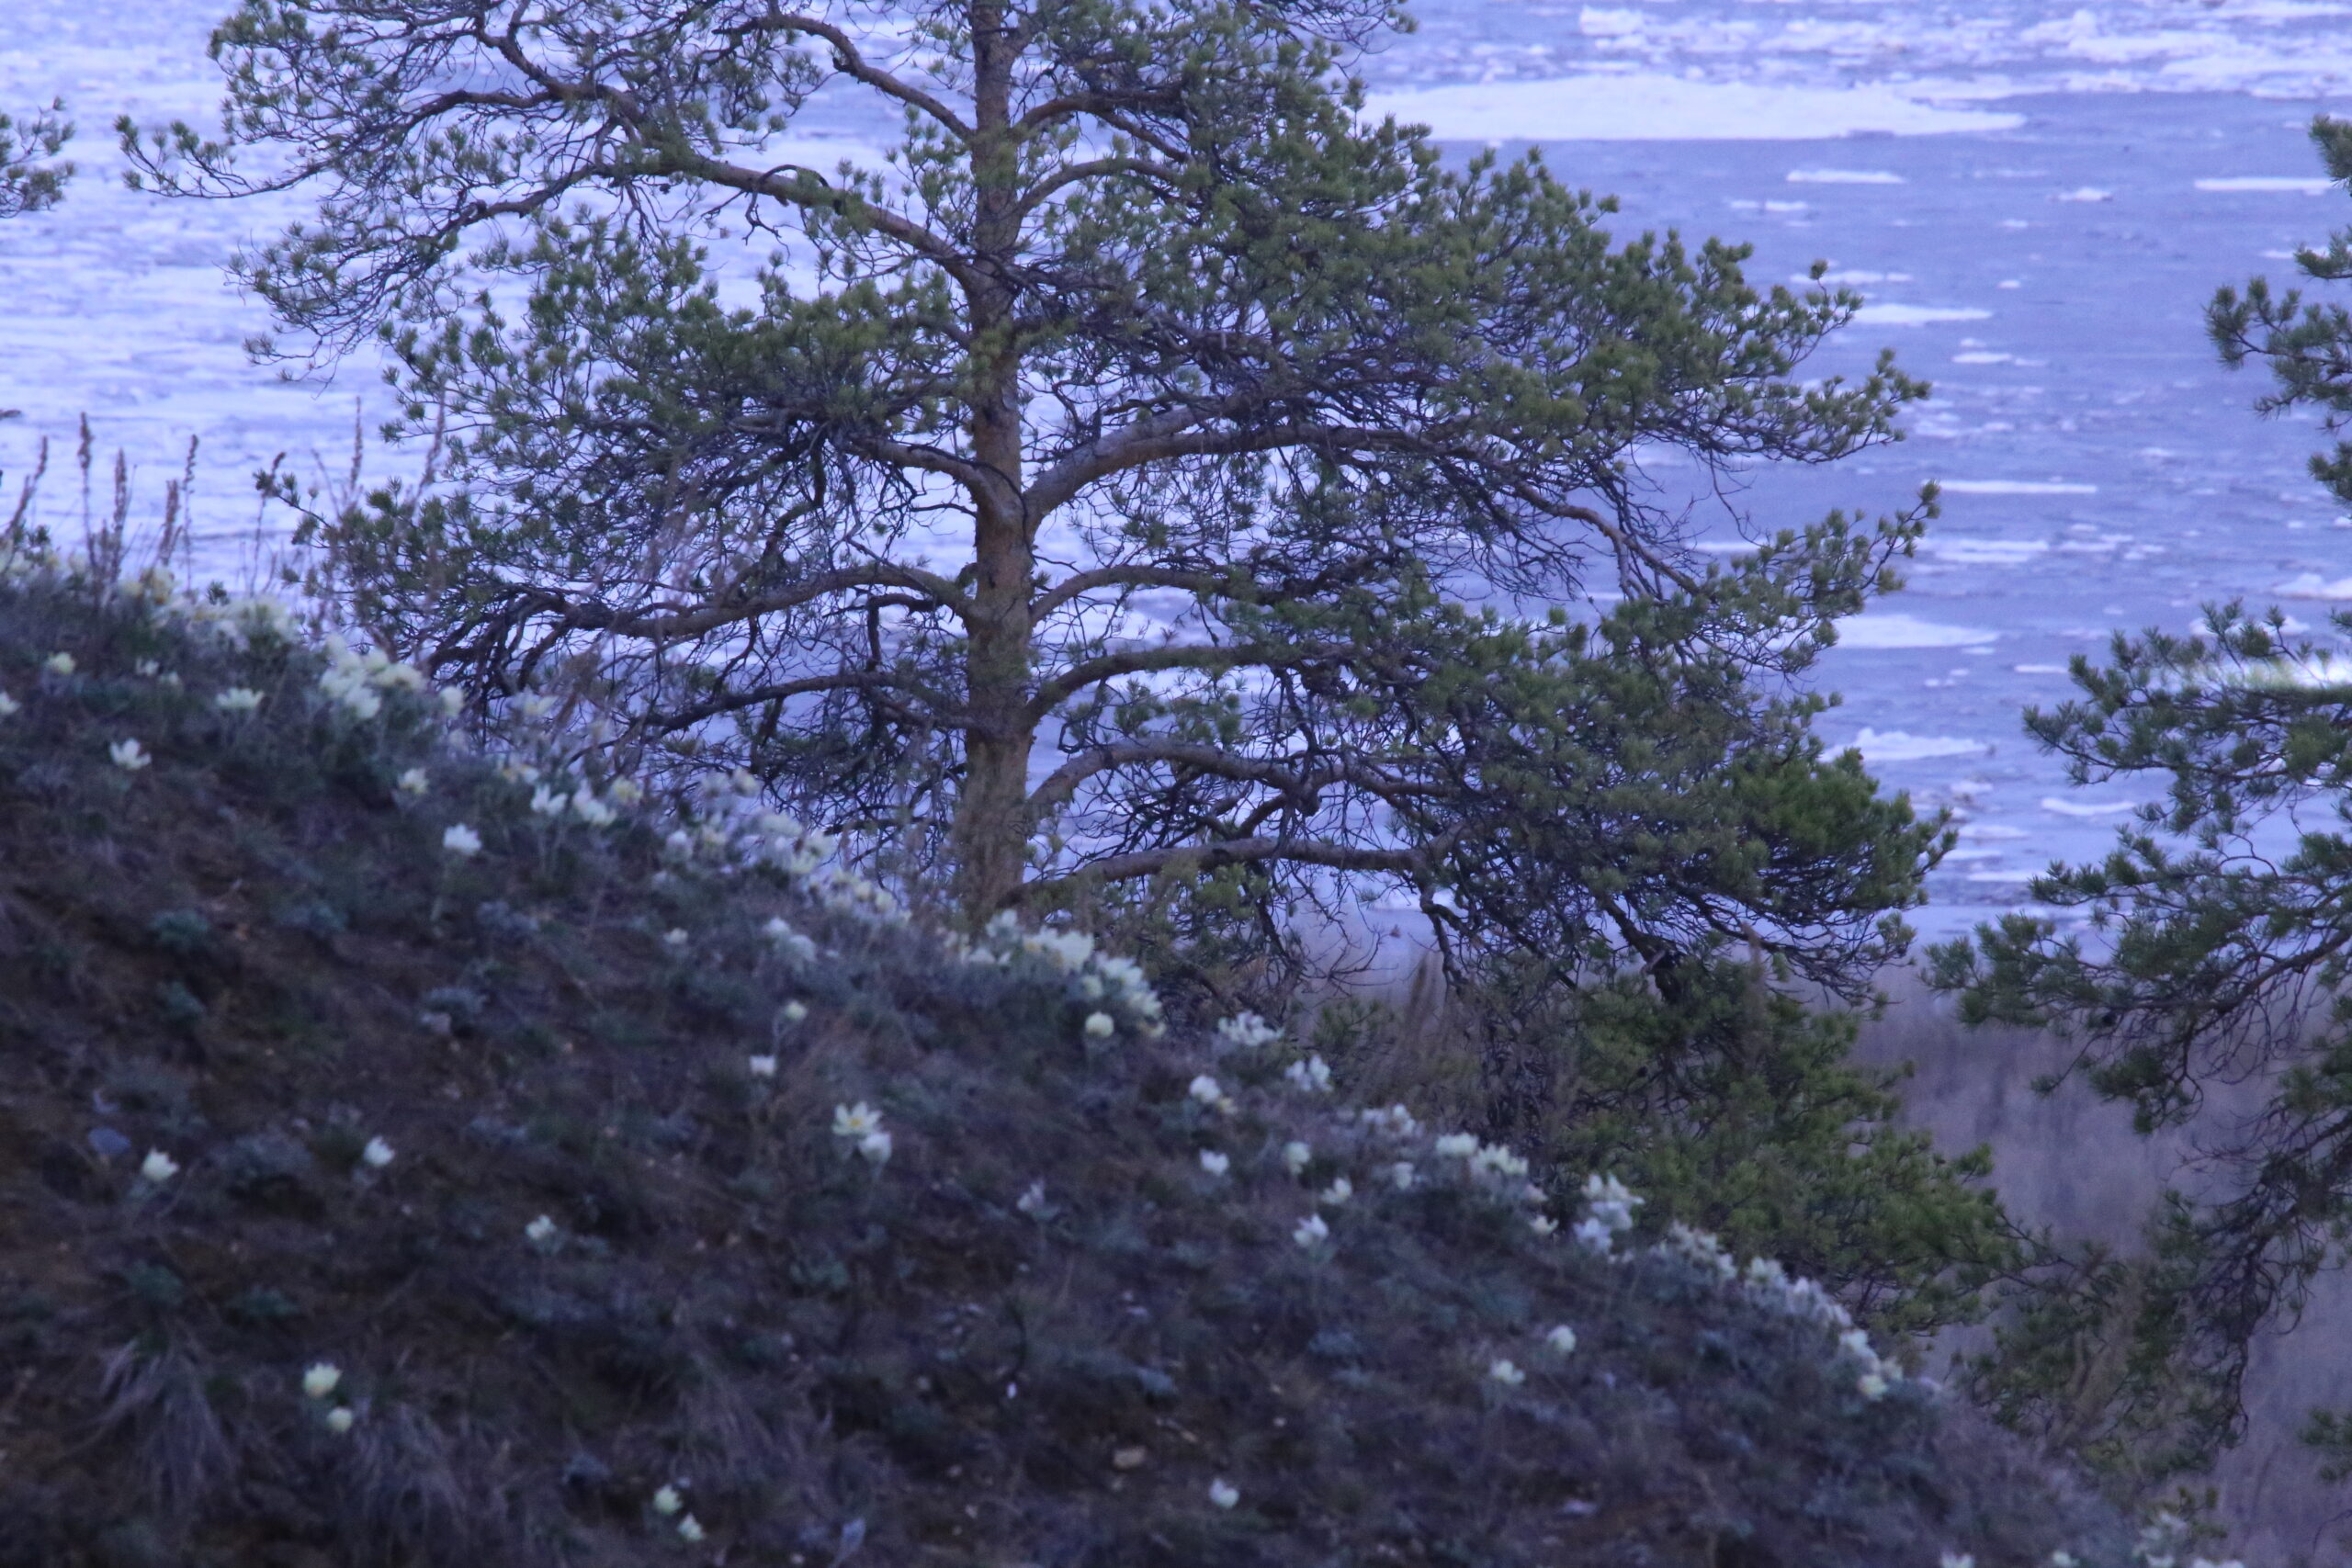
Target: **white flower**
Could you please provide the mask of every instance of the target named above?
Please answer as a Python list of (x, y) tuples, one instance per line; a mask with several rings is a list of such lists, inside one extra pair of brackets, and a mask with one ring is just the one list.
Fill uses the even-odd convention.
[(1338, 1177), (1318, 1194), (1318, 1201), (1335, 1206), (1348, 1202), (1354, 1193), (1351, 1180), (1345, 1177)]
[(1319, 1054), (1293, 1064), (1285, 1069), (1284, 1077), (1293, 1086), (1310, 1092), (1328, 1092), (1331, 1086), (1331, 1068)]
[(332, 670), (322, 681), (322, 686), (337, 704), (355, 717), (362, 720), (373, 718), (381, 712), (382, 703), (379, 694), (365, 682), (364, 675), (345, 676)]
[(1487, 1375), (1493, 1381), (1507, 1386), (1517, 1386), (1526, 1382), (1526, 1373), (1508, 1359), (1498, 1359), (1491, 1362), (1487, 1370)]
[(60, 651), (48, 656), (43, 662), (44, 668), (48, 672), (61, 677), (73, 675), (76, 668), (75, 660), (70, 653)]
[(148, 1182), (159, 1185), (168, 1180), (177, 1173), (180, 1168), (173, 1158), (159, 1149), (151, 1149), (141, 1163), (139, 1174)]
[(1549, 1236), (1558, 1230), (1558, 1222), (1548, 1215), (1539, 1213), (1530, 1218), (1529, 1224), (1532, 1231), (1539, 1236)]
[(780, 1010), (780, 1015), (785, 1022), (789, 1025), (796, 1025), (805, 1021), (808, 1015), (808, 1010), (806, 1005), (797, 1000), (787, 1000)]
[(263, 704), (263, 694), (251, 688), (238, 686), (226, 689), (214, 697), (212, 705), (219, 711), (234, 716), (251, 715)]
[(778, 1057), (774, 1055), (751, 1055), (748, 1059), (748, 1069), (752, 1076), (763, 1078), (772, 1078), (776, 1076), (778, 1068)]
[(1545, 1334), (1545, 1342), (1550, 1348), (1556, 1353), (1564, 1355), (1573, 1353), (1577, 1347), (1577, 1336), (1573, 1328), (1564, 1324), (1552, 1328)]
[[(1668, 1239), (1654, 1250), (1662, 1256), (1677, 1256), (1696, 1266), (1713, 1271), (1726, 1284), (1738, 1277), (1735, 1259), (1717, 1236), (1678, 1221), (1669, 1226)], [(1631, 1214), (1607, 1204), (1594, 1204), (1594, 1214), (1620, 1230), (1629, 1227)]]
[(1516, 1179), (1525, 1176), (1529, 1168), (1528, 1161), (1504, 1145), (1481, 1145), (1472, 1157), (1473, 1168), (1506, 1178)]
[(128, 772), (137, 772), (148, 766), (153, 759), (135, 738), (110, 743), (108, 753), (115, 765)]
[(1216, 1105), (1223, 1096), (1223, 1092), (1214, 1077), (1204, 1074), (1196, 1076), (1188, 1086), (1188, 1094), (1193, 1100), (1205, 1105)]
[(1613, 1232), (1606, 1223), (1597, 1218), (1588, 1217), (1572, 1227), (1571, 1235), (1579, 1243), (1595, 1253), (1607, 1254), (1611, 1250)]
[(1216, 1034), (1231, 1048), (1251, 1048), (1270, 1043), (1281, 1038), (1283, 1032), (1254, 1012), (1245, 1011), (1235, 1017), (1219, 1021), (1215, 1027)]
[(396, 781), (396, 789), (401, 794), (415, 797), (423, 796), (430, 786), (427, 772), (420, 766), (404, 771)]
[(560, 816), (570, 805), (570, 794), (555, 792), (545, 785), (539, 785), (535, 789), (529, 807), (535, 814), (550, 817)]
[(322, 1361), (313, 1364), (305, 1371), (301, 1385), (305, 1394), (315, 1400), (322, 1400), (330, 1396), (340, 1384), (342, 1374), (339, 1369), (330, 1362)]
[(893, 1136), (888, 1131), (876, 1131), (868, 1134), (858, 1142), (857, 1153), (871, 1163), (879, 1166), (887, 1163), (893, 1153)]
[(1035, 1216), (1043, 1214), (1048, 1205), (1044, 1180), (1040, 1179), (1032, 1181), (1016, 1201), (1015, 1207), (1022, 1213)]
[(0, 692), (0, 720), (11, 716), (21, 710), (21, 705), (15, 699), (4, 692)]
[(2049, 1568), (2078, 1568), (2078, 1561), (2072, 1553), (2063, 1550), (2052, 1551), (2048, 1560)]
[(1285, 1144), (1282, 1151), (1282, 1159), (1293, 1176), (1300, 1175), (1312, 1160), (1312, 1150), (1306, 1143), (1294, 1140)]
[(1237, 1506), (1240, 1495), (1238, 1490), (1222, 1478), (1213, 1480), (1208, 1490), (1209, 1498), (1214, 1506), (1221, 1510), (1230, 1510)]
[(673, 928), (665, 932), (662, 940), (665, 946), (675, 952), (684, 950), (690, 942), (689, 934), (683, 929)]
[(1329, 1227), (1319, 1214), (1309, 1214), (1295, 1226), (1293, 1233), (1293, 1240), (1302, 1247), (1312, 1247), (1327, 1241), (1329, 1236)]
[(597, 799), (588, 788), (583, 786), (573, 793), (571, 802), (571, 809), (573, 816), (591, 826), (598, 827), (608, 826), (617, 819), (617, 813), (610, 805)]
[(882, 1113), (863, 1101), (852, 1106), (837, 1105), (831, 1130), (836, 1137), (853, 1140), (863, 1140), (881, 1130)]
[(455, 824), (445, 830), (442, 840), (444, 851), (461, 858), (470, 858), (479, 852), (482, 846), (482, 840), (477, 831), (466, 824)]
[(674, 1484), (665, 1484), (655, 1493), (651, 1500), (651, 1506), (657, 1513), (665, 1517), (677, 1514), (683, 1506), (681, 1495)]
[(349, 1433), (356, 1423), (356, 1414), (349, 1407), (340, 1406), (327, 1413), (325, 1424), (331, 1432), (337, 1435), (344, 1435)]
[(152, 659), (145, 659), (135, 661), (133, 668), (134, 674), (142, 678), (153, 678), (160, 672), (160, 662)]
[(1230, 1156), (1222, 1152), (1211, 1149), (1204, 1149), (1199, 1152), (1199, 1164), (1206, 1173), (1214, 1177), (1222, 1177), (1227, 1174), (1230, 1167)]
[(1473, 1157), (1478, 1150), (1480, 1141), (1473, 1134), (1463, 1133), (1441, 1135), (1434, 1140), (1434, 1152), (1442, 1156), (1465, 1158)]
[(549, 1216), (543, 1213), (537, 1217), (525, 1227), (525, 1235), (533, 1245), (543, 1247), (551, 1242), (557, 1235), (558, 1227)]
[[(762, 926), (763, 934), (782, 953), (793, 960), (804, 964), (813, 960), (817, 953), (813, 941), (797, 931), (780, 917), (772, 917)], [(797, 1021), (789, 1018), (790, 1009), (799, 1004), (788, 1003), (786, 1007), (787, 1021)]]
[(1623, 1232), (1631, 1229), (1634, 1224), (1631, 1209), (1643, 1200), (1629, 1198), (1624, 1200), (1595, 1199), (1589, 1203), (1589, 1218), (1606, 1226), (1612, 1232)]
[(363, 1149), (361, 1157), (366, 1164), (372, 1168), (382, 1168), (393, 1161), (395, 1155), (392, 1145), (381, 1136), (372, 1136)]
[(1861, 1374), (1857, 1380), (1856, 1388), (1867, 1401), (1874, 1402), (1883, 1397), (1889, 1390), (1889, 1381), (1878, 1371), (1872, 1371)]
[(436, 694), (436, 700), (447, 716), (455, 717), (463, 709), (466, 695), (460, 688), (447, 687), (440, 690)]
[(1940, 1554), (1939, 1568), (1974, 1568), (1974, 1560), (1972, 1554), (1947, 1552)]
[(1416, 1167), (1410, 1161), (1397, 1161), (1388, 1168), (1389, 1179), (1393, 1186), (1399, 1191), (1408, 1191), (1414, 1187), (1417, 1178)]
[(1040, 931), (1022, 939), (1022, 945), (1026, 951), (1046, 958), (1057, 968), (1067, 974), (1076, 974), (1093, 954), (1094, 943), (1091, 938), (1079, 932), (1062, 931)]
[(1108, 1013), (1097, 1011), (1089, 1014), (1083, 1024), (1083, 1032), (1089, 1039), (1107, 1039), (1115, 1032), (1115, 1021)]
[(634, 807), (644, 798), (644, 786), (632, 779), (622, 778), (614, 781), (608, 785), (607, 794), (610, 799), (624, 807)]
[(423, 672), (407, 663), (390, 660), (379, 653), (368, 655), (371, 684), (383, 689), (398, 689), (413, 693), (423, 692), (426, 683)]
[(1614, 1175), (1589, 1174), (1583, 1187), (1583, 1195), (1597, 1213), (1605, 1209), (1624, 1213), (1624, 1224), (1613, 1226), (1618, 1229), (1631, 1228), (1631, 1208), (1641, 1206), (1646, 1201), (1632, 1194)]
[(687, 1515), (679, 1521), (676, 1527), (676, 1532), (681, 1539), (690, 1543), (698, 1542), (705, 1539), (706, 1531), (693, 1515)]

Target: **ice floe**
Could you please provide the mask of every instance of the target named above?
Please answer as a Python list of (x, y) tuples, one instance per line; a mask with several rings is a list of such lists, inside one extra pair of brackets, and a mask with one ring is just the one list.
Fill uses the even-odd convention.
[(1831, 185), (1880, 186), (1901, 185), (1906, 183), (1902, 175), (1889, 171), (1826, 168), (1792, 170), (1785, 177), (1789, 183)]
[(1910, 327), (1985, 320), (1992, 316), (1991, 310), (1980, 308), (1924, 306), (1898, 303), (1874, 303), (1861, 306), (1854, 314), (1854, 321), (1860, 325)]
[(1998, 479), (1945, 479), (1938, 481), (1940, 489), (1945, 494), (2014, 496), (2086, 495), (2098, 493), (2098, 484), (2076, 481)]
[(1635, 73), (1456, 84), (1374, 93), (1366, 105), (1368, 116), (1427, 125), (1440, 140), (1486, 141), (1674, 140), (1721, 141), (1787, 141), (1838, 138), (1869, 132), (1908, 135), (2015, 130), (2024, 119), (2014, 113), (1939, 107), (1918, 101), (1890, 84), (1830, 86), (1695, 80), (1661, 74)]
[(2290, 176), (2230, 176), (2196, 179), (2194, 186), (2198, 191), (2215, 193), (2277, 193), (2315, 196), (2325, 194), (2334, 183), (2325, 177)]
[(2328, 581), (2314, 572), (2307, 571), (2278, 585), (2273, 592), (2282, 598), (2325, 601), (2352, 601), (2352, 576)]
[(1900, 730), (1881, 731), (1864, 728), (1850, 745), (1871, 763), (1901, 762), (1977, 754), (1990, 750), (1986, 743), (1958, 737), (1915, 735)]
[(2059, 816), (2078, 818), (2094, 818), (2128, 813), (2137, 810), (2141, 803), (2134, 801), (2107, 802), (2090, 802), (2075, 801), (2055, 796), (2044, 796), (2038, 802), (2042, 809)]
[(2000, 635), (1996, 631), (1939, 623), (1900, 612), (1875, 610), (1837, 622), (1838, 646), (1849, 649), (1872, 650), (1974, 647), (1989, 644)]

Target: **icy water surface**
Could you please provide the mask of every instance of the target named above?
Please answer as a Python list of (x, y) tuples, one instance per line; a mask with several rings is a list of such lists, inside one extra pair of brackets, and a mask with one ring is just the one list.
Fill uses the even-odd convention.
[[(2064, 661), (2124, 627), (2185, 625), (2206, 599), (2280, 597), (2304, 621), (2352, 594), (2352, 528), (2301, 474), (2316, 430), (2246, 412), (2261, 382), (2219, 370), (2202, 337), (2199, 308), (2218, 284), (2267, 270), (2352, 211), (2321, 186), (2301, 129), (2314, 108), (2352, 105), (2352, 6), (2290, 0), (2070, 5), (2025, 0), (1673, 0), (1611, 6), (1451, 0), (1421, 6), (1422, 29), (1366, 62), (1376, 100), (1471, 148), (1537, 141), (1565, 178), (1623, 198), (1624, 229), (1667, 225), (1753, 240), (1758, 277), (1792, 277), (1821, 257), (1871, 304), (1817, 368), (1860, 370), (1883, 344), (1938, 387), (1904, 444), (1824, 473), (1760, 476), (1746, 500), (1764, 525), (1796, 525), (1833, 505), (1883, 512), (1930, 478), (1944, 481), (1948, 507), (1903, 595), (1849, 626), (1823, 679), (1848, 700), (1826, 723), (1833, 740), (1857, 742), (1889, 781), (1967, 813), (1962, 850), (1939, 876), (1929, 925), (1945, 928), (2016, 900), (2022, 876), (2054, 856), (2096, 853), (2133, 796), (2116, 788), (2075, 793), (2018, 730), (2019, 707), (2062, 694)], [(166, 203), (119, 189), (103, 125), (114, 114), (201, 114), (216, 94), (201, 45), (217, 6), (183, 0), (14, 0), (13, 49), (0, 53), (0, 104), (19, 109), (62, 92), (87, 130), (74, 152), (93, 169), (59, 212), (0, 224), (0, 406), (26, 412), (0, 428), (7, 505), (41, 435), (53, 441), (48, 512), (69, 524), (81, 504), (69, 451), (76, 414), (92, 414), (102, 454), (126, 447), (147, 514), (190, 435), (200, 437), (196, 512), (208, 563), (233, 574), (255, 526), (249, 475), (281, 452), (302, 468), (338, 472), (349, 460), (356, 400), (382, 401), (372, 364), (347, 364), (331, 385), (281, 383), (239, 346), (264, 321), (220, 281), (220, 264), (239, 240), (299, 215), (299, 197), (266, 206)]]

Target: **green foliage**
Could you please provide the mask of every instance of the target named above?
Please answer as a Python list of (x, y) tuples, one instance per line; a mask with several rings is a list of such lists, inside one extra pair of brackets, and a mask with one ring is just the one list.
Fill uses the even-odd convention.
[[(559, 697), (577, 736), (658, 778), (741, 766), (911, 897), (949, 871), (967, 918), (1171, 897), (1228, 869), (1204, 919), (1281, 959), (1284, 921), (1388, 894), (1418, 898), (1464, 962), (1532, 946), (1569, 970), (1735, 938), (1791, 955), (1810, 978), (1847, 992), (1893, 950), (1935, 834), (1811, 740), (1812, 703), (1779, 695), (1910, 549), (1924, 513), (1777, 533), (1737, 564), (1707, 561), (1642, 464), (1646, 452), (1703, 475), (1760, 461), (1826, 462), (1893, 437), (1896, 411), (1926, 389), (1885, 364), (1858, 383), (1799, 378), (1800, 366), (1859, 302), (1842, 292), (1751, 286), (1740, 246), (1607, 232), (1608, 203), (1558, 183), (1537, 158), (1445, 167), (1419, 129), (1362, 123), (1352, 62), (1398, 19), (1382, 0), (1167, 6), (1120, 0), (926, 1), (884, 11), (662, 0), (532, 14), (502, 32), (435, 0), (248, 0), (215, 38), (232, 98), (225, 140), (124, 128), (130, 151), (165, 188), (230, 194), (320, 181), (320, 218), (253, 254), (243, 274), (292, 335), (334, 346), (380, 331), (400, 361), (406, 432), (435, 432), (438, 482), (311, 517), (325, 588), (379, 638), (495, 705), (533, 688)], [(879, 95), (906, 116), (888, 169), (834, 167), (800, 135), (819, 92)], [(1523, 606), (1625, 599), (1585, 626), (1527, 619)]]
[[(706, 1553), (758, 1568), (825, 1561), (1143, 1568), (1370, 1562), (1860, 1568), (1972, 1551), (1983, 1562), (2126, 1562), (2120, 1523), (2005, 1437), (1911, 1382), (1873, 1401), (1821, 1320), (1759, 1305), (1690, 1247), (1602, 1259), (1532, 1225), (1524, 1197), (1412, 1132), (1285, 1082), (1283, 1045), (1214, 1047), (1195, 1030), (1152, 1031), (1135, 980), (1072, 939), (992, 937), (985, 955), (892, 921), (855, 887), (703, 847), (694, 821), (629, 806), (606, 821), (548, 807), (583, 783), (537, 753), (481, 756), (446, 743), (434, 703), (394, 667), (320, 657), (248, 609), (197, 615), (18, 563), (0, 582), (0, 1321), (11, 1393), (0, 1405), (0, 1564), (18, 1568), (312, 1560), (355, 1564), (642, 1562)], [(203, 997), (204, 1018), (175, 1030), (144, 1004), (166, 982)], [(342, 926), (288, 926), (272, 910), (339, 887)], [(878, 1110), (888, 1145), (837, 1131), (858, 1104)], [(131, 771), (108, 755), (128, 736), (153, 760)]]
[(1900, 1126), (1899, 1073), (1867, 1070), (1848, 1059), (1858, 1024), (1852, 1012), (1810, 1009), (1770, 988), (1744, 965), (1720, 963), (1689, 975), (1663, 999), (1651, 987), (1621, 981), (1580, 999), (1564, 1048), (1561, 1081), (1530, 1134), (1531, 1144), (1564, 1171), (1613, 1170), (1648, 1195), (1661, 1216), (1719, 1234), (1736, 1252), (1777, 1257), (1791, 1268), (1831, 1285), (1872, 1325), (1896, 1335), (1925, 1333), (1978, 1317), (1982, 1287), (2016, 1260), (2008, 1224), (1987, 1181), (1992, 1162), (1984, 1148), (1947, 1159), (1925, 1135)]
[(1532, 995), (1514, 995), (1508, 978), (1449, 998), (1442, 1017), (1423, 999), (1399, 1011), (1358, 1003), (1324, 1009), (1316, 1042), (1367, 1094), (1404, 1096), (1531, 1152), (1546, 1182), (1571, 1196), (1589, 1172), (1613, 1172), (1646, 1196), (1648, 1218), (1711, 1231), (1743, 1256), (1768, 1256), (1828, 1285), (1871, 1327), (1905, 1338), (1978, 1319), (1984, 1287), (2018, 1266), (2021, 1245), (1988, 1183), (1990, 1158), (1983, 1149), (1948, 1159), (1924, 1135), (1900, 1126), (1899, 1073), (1864, 1068), (1849, 1059), (1858, 1021), (1852, 1011), (1807, 1008), (1768, 986), (1747, 963), (1682, 964), (1660, 979), (1625, 976), (1577, 992), (1552, 986), (1539, 963), (1520, 969)]
[(0, 219), (48, 209), (61, 199), (64, 184), (75, 171), (73, 163), (56, 158), (74, 133), (74, 127), (62, 118), (63, 102), (59, 100), (21, 122), (0, 112)]
[[(1960, 995), (1962, 1019), (2060, 1029), (2079, 1045), (2075, 1067), (2100, 1094), (2128, 1101), (2143, 1132), (2191, 1122), (2218, 1086), (2257, 1084), (2266, 1101), (2256, 1114), (2205, 1119), (2198, 1190), (2174, 1198), (2156, 1224), (2148, 1261), (2062, 1260), (2052, 1303), (2032, 1311), (2021, 1331), (2030, 1351), (2004, 1399), (2079, 1404), (2085, 1379), (2118, 1405), (2106, 1415), (2080, 1407), (2034, 1420), (2123, 1435), (2154, 1469), (2193, 1462), (2235, 1436), (2248, 1348), (2264, 1324), (2296, 1312), (2314, 1274), (2335, 1259), (2352, 1208), (2352, 919), (2346, 915), (2352, 886), (2352, 668), (2326, 646), (2292, 635), (2279, 611), (2256, 617), (2235, 604), (2210, 607), (2199, 633), (2116, 637), (2104, 665), (2076, 658), (2073, 700), (2027, 716), (2028, 729), (2085, 784), (2132, 780), (2157, 791), (2100, 863), (2054, 867), (2028, 888), (2031, 901), (2087, 919), (2082, 926), (2017, 915), (1936, 953), (1934, 983)], [(2257, 281), (2215, 299), (2209, 325), (2227, 361), (2264, 360), (2277, 376), (2265, 410), (2317, 407), (2334, 428), (2352, 411), (2344, 368), (2352, 316)], [(2296, 258), (2306, 277), (2326, 283), (2352, 276), (2352, 229)], [(2352, 177), (2352, 125), (2322, 118), (2312, 131), (2331, 175)], [(2349, 500), (2352, 459), (2344, 449), (2314, 460), (2314, 475)], [(2087, 1337), (2136, 1325), (2102, 1352)], [(2331, 616), (2335, 636), (2352, 633), (2352, 616)]]

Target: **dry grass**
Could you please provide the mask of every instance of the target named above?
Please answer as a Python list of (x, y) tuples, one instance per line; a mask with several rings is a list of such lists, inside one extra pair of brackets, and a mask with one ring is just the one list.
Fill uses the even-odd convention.
[[(2128, 1107), (2101, 1101), (2077, 1080), (2041, 1094), (2035, 1081), (2064, 1071), (2070, 1058), (2064, 1041), (2015, 1029), (1962, 1030), (1946, 1006), (1902, 976), (1886, 1015), (1863, 1032), (1859, 1051), (1867, 1060), (1916, 1066), (1904, 1096), (1910, 1116), (1947, 1148), (1991, 1145), (1996, 1183), (2007, 1208), (2024, 1225), (2051, 1228), (2062, 1239), (2094, 1240), (2127, 1249), (2138, 1247), (2155, 1201), (2168, 1182), (2194, 1190), (2198, 1143), (2261, 1104), (2261, 1084), (2222, 1090), (2192, 1128), (2147, 1139), (2133, 1134)], [(2342, 1485), (2320, 1480), (2316, 1457), (2296, 1438), (2312, 1406), (2352, 1407), (2352, 1289), (2340, 1274), (2324, 1277), (2308, 1313), (2262, 1345), (2246, 1384), (2247, 1437), (2211, 1474), (2233, 1552), (2263, 1564), (2352, 1562), (2352, 1499)]]

